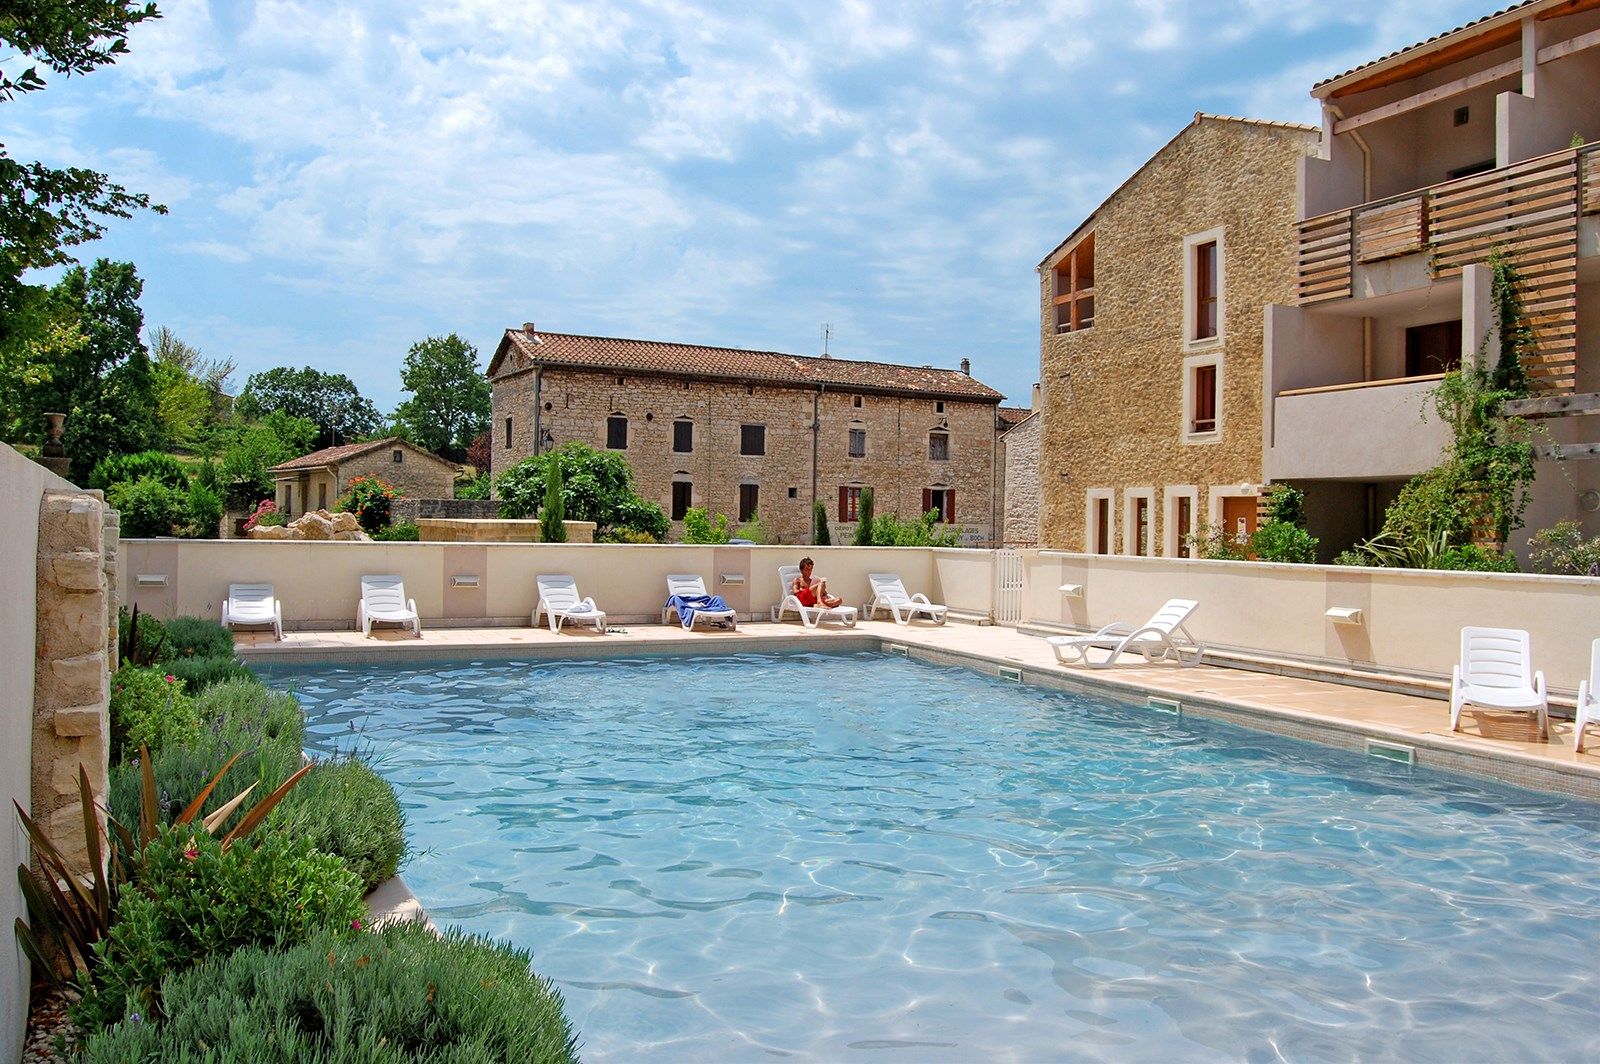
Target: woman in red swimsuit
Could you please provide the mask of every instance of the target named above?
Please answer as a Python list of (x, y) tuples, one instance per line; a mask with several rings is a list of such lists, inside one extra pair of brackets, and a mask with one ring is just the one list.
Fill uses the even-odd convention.
[(803, 607), (814, 607), (820, 604), (832, 609), (842, 604), (842, 598), (828, 595), (825, 580), (812, 580), (813, 559), (807, 557), (800, 560), (800, 575), (793, 580), (792, 592)]

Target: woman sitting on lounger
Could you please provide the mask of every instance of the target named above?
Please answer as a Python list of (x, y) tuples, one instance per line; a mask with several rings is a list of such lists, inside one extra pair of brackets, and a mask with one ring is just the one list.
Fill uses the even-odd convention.
[(806, 557), (800, 561), (800, 575), (794, 579), (791, 591), (802, 606), (809, 607), (824, 606), (831, 609), (842, 604), (842, 598), (828, 595), (825, 580), (813, 580), (812, 575), (814, 564), (813, 559)]

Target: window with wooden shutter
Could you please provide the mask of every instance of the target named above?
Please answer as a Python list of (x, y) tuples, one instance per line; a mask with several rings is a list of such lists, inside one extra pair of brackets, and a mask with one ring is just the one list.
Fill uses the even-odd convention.
[(839, 521), (844, 522), (857, 521), (859, 514), (859, 504), (862, 487), (855, 487), (841, 486), (839, 490)]
[(673, 452), (678, 453), (690, 453), (693, 449), (693, 422), (681, 419), (674, 422), (673, 431)]
[(923, 490), (923, 504), (922, 513), (934, 512), (938, 515), (937, 520), (946, 523), (952, 523), (955, 517), (954, 498), (955, 490), (947, 488), (932, 488)]
[(756, 424), (746, 424), (741, 426), (741, 455), (750, 456), (763, 456), (765, 452), (765, 426)]
[(852, 458), (861, 458), (866, 456), (866, 430), (862, 428), (849, 428), (848, 433), (848, 456)]
[(613, 415), (607, 418), (607, 448), (613, 450), (623, 450), (627, 449), (628, 429), (628, 420), (626, 416), (620, 415)]
[(675, 481), (672, 485), (671, 520), (678, 521), (683, 519), (687, 511), (692, 505), (692, 483), (687, 481)]
[(739, 488), (739, 499), (738, 518), (741, 522), (750, 521), (757, 515), (759, 503), (759, 486), (755, 484), (741, 484)]
[(949, 444), (950, 440), (949, 433), (941, 430), (936, 430), (929, 433), (929, 459), (935, 461), (949, 461)]

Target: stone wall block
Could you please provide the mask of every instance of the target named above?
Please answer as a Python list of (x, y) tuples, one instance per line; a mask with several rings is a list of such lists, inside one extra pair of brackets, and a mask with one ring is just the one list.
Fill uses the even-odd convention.
[(106, 704), (92, 705), (55, 709), (53, 723), (55, 734), (60, 737), (80, 737), (97, 735), (104, 730), (109, 709)]
[(41, 503), (41, 519), (38, 551), (42, 558), (83, 550), (99, 553), (103, 551), (104, 539), (103, 506), (95, 496), (85, 493), (58, 491), (47, 491)]
[(51, 560), (51, 577), (60, 588), (71, 591), (98, 591), (104, 587), (104, 569), (102, 556), (92, 551), (77, 551), (58, 555)]
[(104, 701), (107, 693), (107, 660), (103, 651), (96, 649), (89, 653), (70, 658), (55, 659), (48, 662), (40, 678), (39, 693), (48, 697), (52, 706), (61, 707), (89, 704)]

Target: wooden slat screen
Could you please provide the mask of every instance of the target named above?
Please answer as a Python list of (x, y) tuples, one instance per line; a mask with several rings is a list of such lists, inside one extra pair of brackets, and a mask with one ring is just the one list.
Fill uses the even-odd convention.
[(1524, 362), (1530, 385), (1536, 391), (1571, 391), (1575, 385), (1577, 344), (1576, 313), (1578, 184), (1578, 154), (1571, 149), (1431, 189), (1428, 219), (1435, 277), (1456, 276), (1465, 265), (1481, 262), (1498, 249), (1521, 275), (1523, 303), (1537, 351)]
[(1299, 222), (1299, 241), (1297, 299), (1301, 305), (1350, 296), (1351, 274), (1351, 212), (1342, 211)]
[(1358, 212), (1356, 216), (1356, 260), (1362, 264), (1414, 253), (1422, 250), (1425, 244), (1425, 199), (1421, 195)]
[(1484, 261), (1495, 250), (1505, 255), (1521, 276), (1523, 305), (1534, 334), (1536, 353), (1524, 361), (1532, 388), (1542, 392), (1571, 391), (1575, 387), (1576, 355), (1577, 220), (1580, 212), (1600, 212), (1600, 152), (1593, 148), (1565, 150), (1497, 170), (1446, 182), (1403, 200), (1322, 215), (1299, 223), (1297, 301), (1303, 305), (1352, 296), (1352, 266), (1427, 250), (1435, 278), (1456, 277), (1464, 266)]

